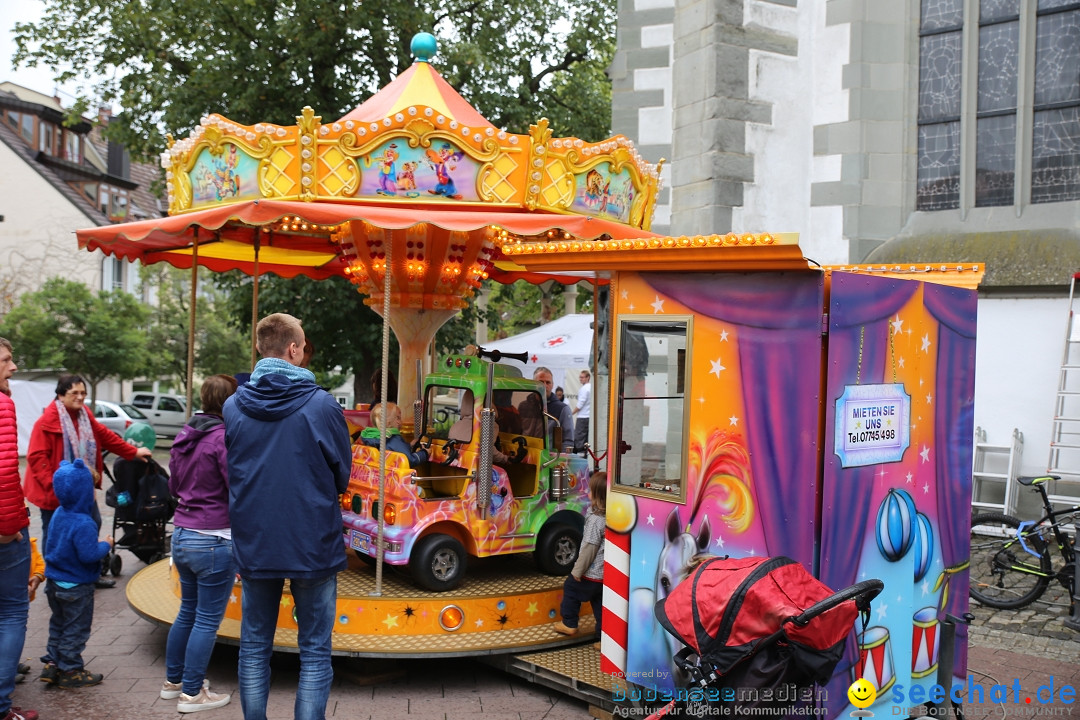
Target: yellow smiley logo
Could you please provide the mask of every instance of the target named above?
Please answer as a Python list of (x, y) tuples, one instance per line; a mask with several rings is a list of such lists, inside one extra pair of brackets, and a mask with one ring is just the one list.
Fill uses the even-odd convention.
[(847, 693), (848, 698), (852, 705), (860, 709), (864, 709), (873, 704), (876, 699), (876, 690), (872, 684), (864, 678), (860, 678), (849, 686)]

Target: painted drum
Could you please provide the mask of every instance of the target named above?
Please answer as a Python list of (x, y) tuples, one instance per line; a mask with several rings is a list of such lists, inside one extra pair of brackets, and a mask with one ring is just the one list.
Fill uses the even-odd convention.
[(938, 659), (938, 628), (939, 624), (936, 607), (931, 606), (922, 608), (913, 615), (912, 658), (911, 674), (913, 678), (920, 678), (928, 676), (936, 671)]
[(859, 646), (860, 655), (853, 680), (862, 678), (873, 684), (879, 695), (892, 686), (895, 680), (891, 641), (889, 631), (885, 626), (874, 626), (866, 629)]

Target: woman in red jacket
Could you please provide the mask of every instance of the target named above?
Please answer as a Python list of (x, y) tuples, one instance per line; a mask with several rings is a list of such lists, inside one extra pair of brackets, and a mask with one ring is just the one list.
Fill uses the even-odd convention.
[[(42, 522), (41, 547), (46, 548), (49, 522), (59, 503), (52, 486), (53, 475), (62, 460), (72, 461), (76, 458), (82, 458), (87, 466), (94, 470), (95, 486), (100, 488), (103, 467), (102, 450), (107, 450), (127, 460), (151, 457), (149, 448), (137, 448), (125, 442), (120, 436), (98, 423), (85, 406), (86, 388), (84, 380), (79, 375), (65, 374), (59, 377), (56, 389), (57, 400), (46, 407), (42, 415), (34, 424), (30, 438), (24, 487), (27, 500), (40, 509)], [(96, 521), (100, 527), (100, 515), (96, 503), (92, 509)]]

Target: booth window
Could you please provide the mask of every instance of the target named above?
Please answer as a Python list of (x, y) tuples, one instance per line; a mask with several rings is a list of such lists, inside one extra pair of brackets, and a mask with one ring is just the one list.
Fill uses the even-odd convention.
[(625, 316), (619, 319), (617, 342), (617, 433), (614, 448), (614, 487), (625, 491), (685, 501), (687, 398), (689, 394), (688, 353), (692, 327), (692, 316), (666, 316), (662, 319), (654, 319), (650, 316)]

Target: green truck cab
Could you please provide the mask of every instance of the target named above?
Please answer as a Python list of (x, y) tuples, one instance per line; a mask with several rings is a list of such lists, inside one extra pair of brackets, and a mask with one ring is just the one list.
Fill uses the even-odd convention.
[(429, 449), (429, 459), (413, 469), (404, 453), (388, 452), (382, 503), (379, 498), (380, 450), (359, 441), (354, 445), (350, 484), (342, 499), (344, 541), (360, 558), (374, 563), (381, 517), (384, 563), (408, 566), (415, 583), (428, 590), (447, 591), (462, 583), (470, 555), (477, 558), (532, 551), (540, 570), (553, 575), (569, 574), (578, 551), (585, 514), (589, 507), (587, 459), (560, 453), (561, 435), (556, 419), (547, 414), (543, 385), (522, 377), (519, 369), (470, 355), (454, 355), (443, 358), (423, 383), (420, 441)]

